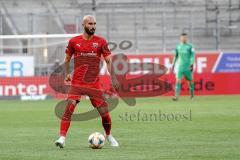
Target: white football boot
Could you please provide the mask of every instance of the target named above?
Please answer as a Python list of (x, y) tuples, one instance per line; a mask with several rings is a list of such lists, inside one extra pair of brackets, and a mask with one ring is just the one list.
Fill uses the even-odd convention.
[(107, 139), (111, 146), (116, 147), (120, 146), (119, 145), (115, 138), (110, 134), (111, 135), (107, 135), (105, 134), (106, 139)]
[(63, 148), (65, 147), (65, 137), (64, 136), (60, 136), (60, 138), (59, 139), (55, 141), (55, 145), (58, 147)]

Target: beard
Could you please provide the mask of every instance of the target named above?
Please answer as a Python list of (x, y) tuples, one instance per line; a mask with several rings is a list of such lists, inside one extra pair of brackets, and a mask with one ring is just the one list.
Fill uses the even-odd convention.
[(90, 29), (85, 27), (84, 29), (85, 31), (88, 35), (93, 35), (95, 33), (95, 29), (94, 28)]

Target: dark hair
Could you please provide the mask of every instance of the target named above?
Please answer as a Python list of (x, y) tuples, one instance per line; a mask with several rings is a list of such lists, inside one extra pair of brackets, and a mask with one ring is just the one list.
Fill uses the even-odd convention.
[(187, 33), (182, 33), (181, 36), (187, 36)]

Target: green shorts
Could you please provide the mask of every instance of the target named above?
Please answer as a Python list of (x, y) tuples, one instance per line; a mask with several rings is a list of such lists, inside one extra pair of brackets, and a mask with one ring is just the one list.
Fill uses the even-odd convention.
[(185, 76), (186, 80), (190, 81), (193, 80), (193, 73), (189, 70), (181, 70), (177, 72), (176, 75), (176, 79), (182, 79), (183, 77), (184, 76)]

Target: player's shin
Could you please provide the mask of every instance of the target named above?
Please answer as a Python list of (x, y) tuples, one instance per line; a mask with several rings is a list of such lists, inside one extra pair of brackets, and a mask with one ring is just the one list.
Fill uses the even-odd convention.
[(192, 99), (194, 96), (194, 83), (193, 82), (189, 82), (189, 85), (190, 95)]
[(106, 135), (110, 135), (111, 129), (111, 118), (109, 113), (107, 113), (109, 112), (105, 113), (101, 115), (102, 121), (102, 125), (105, 131)]
[(60, 136), (64, 136), (65, 137), (70, 126), (71, 121), (71, 117), (73, 113), (76, 106), (76, 104), (70, 103), (69, 103), (66, 108), (65, 111), (65, 112), (62, 117), (60, 127)]
[(175, 97), (177, 97), (178, 98), (180, 94), (181, 86), (181, 82), (177, 82), (176, 84), (175, 93)]

